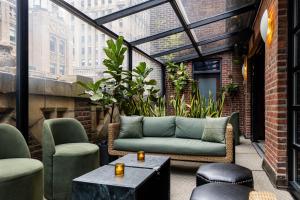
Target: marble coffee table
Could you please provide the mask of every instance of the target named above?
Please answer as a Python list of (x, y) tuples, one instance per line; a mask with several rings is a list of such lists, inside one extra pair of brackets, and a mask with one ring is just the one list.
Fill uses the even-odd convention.
[(170, 157), (166, 156), (154, 155), (148, 155), (146, 152), (145, 161), (138, 161), (137, 159), (137, 155), (135, 154), (128, 154), (110, 163), (109, 165), (113, 165), (120, 162), (125, 164), (125, 166), (130, 167), (132, 167), (138, 169), (150, 169), (155, 171), (154, 175), (153, 173), (153, 177), (154, 185), (150, 187), (153, 188), (155, 192), (154, 193), (154, 198), (152, 199), (159, 200), (169, 200), (170, 198)]
[(106, 165), (90, 172), (73, 180), (72, 189), (72, 200), (149, 200), (154, 198), (152, 194), (156, 191), (153, 191), (154, 180), (153, 178), (156, 172), (154, 170), (150, 169), (141, 168), (125, 167), (125, 173), (123, 177), (119, 177), (115, 176), (114, 171), (114, 165)]

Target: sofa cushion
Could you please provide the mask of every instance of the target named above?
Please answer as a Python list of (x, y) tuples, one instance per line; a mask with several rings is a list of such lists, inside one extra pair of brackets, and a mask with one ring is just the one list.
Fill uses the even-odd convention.
[(121, 116), (120, 118), (120, 122), (121, 126), (120, 127), (120, 131), (119, 138), (139, 138), (143, 136), (143, 124), (142, 126), (143, 117), (141, 116)]
[(222, 117), (218, 118), (206, 118), (205, 127), (203, 132), (202, 139), (204, 141), (210, 142), (225, 143), (225, 134), (227, 125), (229, 118), (230, 117)]
[(184, 155), (221, 156), (226, 156), (226, 148), (225, 144), (217, 143), (204, 142), (200, 140), (191, 139), (187, 139), (172, 137), (144, 137), (137, 139), (116, 139), (114, 142), (114, 149), (116, 150), (136, 152), (142, 150), (146, 152), (155, 153), (164, 153)]
[(10, 181), (16, 179), (26, 176), (29, 176), (39, 171), (43, 171), (43, 164), (39, 161), (34, 159), (26, 158), (13, 158), (9, 159), (1, 159), (0, 162), (0, 182)]
[(176, 117), (176, 128), (175, 133), (176, 137), (181, 138), (200, 139), (202, 138), (202, 134), (205, 126), (205, 119), (194, 118), (180, 117)]
[(174, 136), (175, 132), (175, 116), (167, 116), (165, 117), (144, 117), (143, 120), (143, 135), (146, 137), (167, 137)]

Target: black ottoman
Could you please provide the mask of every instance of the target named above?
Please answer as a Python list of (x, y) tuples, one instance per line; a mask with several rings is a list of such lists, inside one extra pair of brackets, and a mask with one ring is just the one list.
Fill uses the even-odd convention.
[(235, 164), (225, 163), (213, 163), (211, 164), (201, 165), (197, 172), (196, 185), (199, 186), (209, 183), (228, 183), (242, 185), (247, 186), (253, 188), (253, 178), (251, 170), (250, 170), (246, 168)]
[(190, 200), (248, 200), (249, 198), (249, 194), (252, 190), (252, 188), (240, 185), (233, 185), (229, 183), (210, 183), (195, 188), (192, 193)]

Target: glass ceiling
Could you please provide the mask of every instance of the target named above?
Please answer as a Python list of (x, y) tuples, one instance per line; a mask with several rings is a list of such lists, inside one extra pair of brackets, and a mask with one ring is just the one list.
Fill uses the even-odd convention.
[(111, 33), (112, 37), (119, 35), (124, 36), (127, 44), (143, 54), (163, 64), (168, 61), (174, 61), (179, 62), (188, 58), (200, 58), (210, 52), (215, 52), (216, 47), (219, 52), (227, 50), (237, 44), (242, 44), (247, 42), (249, 38), (240, 39), (247, 31), (250, 32), (256, 10), (261, 0), (216, 0), (212, 1), (202, 0), (63, 0), (50, 0), (62, 6), (67, 6), (60, 2), (65, 2), (69, 4), (69, 10), (73, 8), (82, 18), (82, 15), (89, 17), (99, 29)]

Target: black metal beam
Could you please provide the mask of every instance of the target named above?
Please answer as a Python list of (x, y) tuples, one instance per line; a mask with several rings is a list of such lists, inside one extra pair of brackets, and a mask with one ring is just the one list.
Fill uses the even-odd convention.
[(128, 48), (128, 70), (131, 71), (132, 71), (133, 67), (133, 57), (132, 48), (130, 45)]
[[(204, 45), (228, 38), (239, 35), (243, 35), (250, 31), (248, 28), (246, 29), (241, 30), (243, 31), (239, 31), (231, 32), (227, 33), (216, 36), (203, 40), (202, 40), (198, 42), (197, 43), (198, 46)], [(187, 45), (176, 48), (170, 50), (155, 54), (150, 55), (150, 56), (156, 58), (154, 57), (159, 57), (163, 56), (180, 51), (188, 49), (193, 48), (193, 45), (191, 44), (189, 45)]]
[(148, 0), (148, 1), (124, 9), (107, 15), (99, 18), (95, 20), (99, 26), (109, 22), (134, 14), (160, 5), (168, 2), (168, 0)]
[(133, 41), (130, 43), (134, 46), (138, 46), (137, 45), (145, 43), (156, 40), (162, 38), (175, 34), (179, 33), (184, 31), (184, 28), (183, 27), (180, 27), (167, 31), (157, 34), (143, 38)]
[(191, 31), (188, 27), (188, 25), (185, 19), (179, 6), (175, 0), (169, 0), (170, 3), (177, 16), (185, 31), (190, 40), (198, 55), (201, 56), (201, 53), (199, 49), (196, 41)]
[[(196, 28), (210, 23), (226, 19), (237, 15), (240, 14), (253, 10), (257, 8), (257, 3), (250, 3), (252, 4), (247, 4), (240, 7), (223, 13), (215, 16), (210, 17), (188, 25), (188, 28), (193, 29), (191, 28)], [(169, 36), (184, 31), (184, 28), (182, 27), (178, 27), (180, 28), (177, 28), (147, 37), (131, 42), (131, 44), (135, 46), (161, 38)]]
[[(63, 0), (51, 0), (51, 1), (69, 12), (82, 20), (88, 24), (92, 26), (98, 30), (106, 34), (115, 39), (116, 39), (120, 36), (102, 25), (98, 25), (95, 21), (73, 6)], [(131, 46), (133, 50), (137, 51), (138, 52), (151, 60), (161, 65), (164, 64), (159, 61), (153, 58), (145, 52), (142, 50), (134, 46), (129, 42), (126, 40), (124, 40), (124, 44), (128, 46), (128, 47)]]
[(16, 58), (17, 62), (16, 73), (16, 126), (20, 131), (23, 135), (27, 142), (29, 137), (28, 131), (29, 115), (29, 106), (28, 99), (29, 89), (28, 82), (29, 78), (28, 73), (28, 56), (29, 58), (28, 49), (28, 1), (21, 0), (17, 0), (16, 9), (16, 22), (17, 20), (16, 27)]
[(204, 52), (203, 51), (203, 56), (208, 56), (210, 55), (219, 53), (227, 51), (233, 50), (234, 46), (235, 45), (227, 45), (223, 46), (211, 49), (211, 50)]

